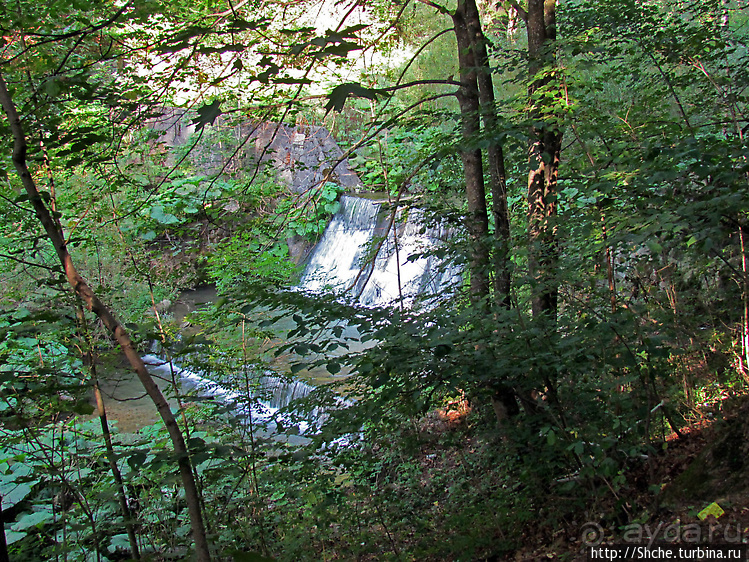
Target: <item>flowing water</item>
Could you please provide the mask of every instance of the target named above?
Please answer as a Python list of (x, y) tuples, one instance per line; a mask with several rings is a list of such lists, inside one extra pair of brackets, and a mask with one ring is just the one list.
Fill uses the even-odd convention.
[[(391, 226), (391, 218), (384, 201), (343, 195), (340, 208), (311, 254), (299, 285), (299, 289), (314, 293), (331, 290), (343, 298), (353, 299), (365, 306), (412, 305), (418, 295), (436, 295), (449, 284), (459, 279), (460, 271), (453, 267), (445, 267), (436, 256), (422, 254), (443, 242), (450, 232), (440, 227), (424, 229), (420, 224), (421, 213), (411, 210), (406, 218), (402, 211)], [(234, 405), (235, 413), (266, 422), (295, 400), (307, 396), (313, 387), (299, 380), (290, 382), (268, 371), (257, 377), (252, 410), (247, 412), (246, 406), (237, 406), (243, 399), (235, 390), (214, 381), (199, 371), (168, 363), (155, 354), (143, 357), (163, 390), (169, 390), (171, 378), (179, 382), (182, 391), (192, 391), (198, 395)], [(135, 377), (131, 375), (117, 380), (108, 380), (103, 386), (104, 394), (110, 397), (108, 408), (110, 417), (118, 420), (120, 432), (132, 432), (159, 419), (158, 414)], [(182, 323), (191, 312), (217, 299), (215, 288), (206, 287), (183, 292), (171, 308), (175, 320)], [(296, 359), (286, 357), (275, 366), (283, 370)], [(177, 407), (176, 400), (170, 400), (171, 406)]]
[[(146, 426), (154, 424), (161, 419), (151, 399), (146, 395), (142, 385), (127, 363), (125, 361), (110, 373), (102, 373), (100, 385), (104, 396), (108, 418), (115, 422), (121, 433), (132, 433)], [(182, 322), (189, 313), (216, 300), (216, 290), (212, 287), (202, 287), (198, 289), (184, 291), (172, 305), (172, 313), (177, 321)], [(154, 372), (154, 368), (164, 362), (155, 357), (154, 361), (146, 361), (152, 373), (158, 375), (155, 380), (161, 390), (168, 398), (168, 402), (173, 409), (178, 408), (178, 402), (173, 398), (169, 398), (172, 394), (171, 376), (161, 376), (165, 373)]]
[[(258, 376), (250, 376), (247, 385), (252, 396), (248, 401), (246, 395), (234, 388), (234, 385), (218, 383), (196, 369), (181, 367), (174, 362), (170, 363), (155, 355), (148, 355), (143, 358), (152, 374), (165, 379), (173, 379), (179, 381), (180, 391), (210, 399), (223, 405), (231, 405), (230, 415), (265, 426), (268, 431), (275, 431), (275, 421), (280, 417), (279, 410), (289, 407), (294, 402), (307, 396), (314, 388), (300, 380), (290, 381), (276, 375), (272, 371), (267, 371)], [(304, 421), (299, 424), (300, 433), (304, 433), (310, 424)], [(279, 421), (283, 420), (286, 426), (292, 424), (292, 416), (283, 416)]]
[(390, 229), (390, 212), (386, 208), (386, 202), (350, 196), (341, 196), (340, 210), (333, 218), (311, 254), (300, 282), (301, 288), (314, 293), (330, 290), (342, 296), (346, 296), (365, 306), (387, 306), (401, 303), (411, 306), (417, 296), (435, 295), (459, 278), (460, 271), (454, 267), (444, 267), (440, 259), (433, 255), (423, 255), (443, 243), (450, 231), (442, 226), (424, 228), (421, 224), (422, 214), (417, 210), (399, 212)]

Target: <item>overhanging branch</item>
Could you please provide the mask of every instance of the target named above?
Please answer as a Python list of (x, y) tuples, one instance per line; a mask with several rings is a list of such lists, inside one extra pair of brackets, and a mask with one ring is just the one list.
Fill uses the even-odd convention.
[(36, 215), (54, 247), (70, 285), (85, 304), (105, 325), (119, 345), (162, 418), (169, 434), (176, 454), (180, 474), (182, 478), (198, 562), (210, 562), (211, 558), (205, 532), (199, 494), (194, 477), (187, 447), (180, 429), (168, 403), (137, 352), (128, 333), (108, 308), (93, 291), (88, 283), (78, 272), (69, 253), (62, 231), (46, 206), (27, 165), (26, 158), (28, 147), (24, 130), (13, 100), (7, 88), (4, 77), (0, 72), (0, 104), (6, 114), (13, 141), (12, 161)]

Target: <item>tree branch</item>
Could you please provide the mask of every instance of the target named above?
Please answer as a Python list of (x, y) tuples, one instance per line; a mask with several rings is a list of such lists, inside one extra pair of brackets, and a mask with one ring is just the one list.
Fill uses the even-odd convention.
[(462, 84), (456, 81), (447, 79), (449, 80), (419, 80), (379, 89), (382, 91), (395, 91), (414, 86), (423, 85), (450, 85), (460, 87)]
[(452, 13), (445, 7), (430, 0), (416, 0), (419, 2), (434, 8), (440, 12), (441, 13), (449, 15)]
[(249, 2), (249, 0), (244, 0), (235, 6), (230, 3), (230, 9), (223, 12), (211, 14), (209, 17), (216, 17), (220, 18), (232, 15), (236, 18), (236, 11), (243, 7), (243, 6)]
[(77, 270), (70, 255), (62, 232), (46, 206), (26, 163), (26, 156), (28, 148), (25, 134), (13, 100), (7, 89), (4, 76), (0, 73), (0, 103), (8, 118), (8, 123), (14, 141), (12, 160), (37, 217), (54, 247), (69, 282), (76, 294), (80, 296), (87, 308), (95, 314), (109, 330), (119, 345), (162, 418), (173, 444), (185, 492), (185, 498), (190, 516), (193, 539), (195, 543), (196, 555), (198, 562), (211, 562), (200, 503), (199, 494), (193, 474), (188, 450), (181, 431), (166, 399), (148, 371), (127, 332), (105, 304), (98, 297)]
[(3, 253), (0, 253), (0, 258), (6, 259), (17, 262), (17, 263), (31, 267), (41, 268), (54, 273), (58, 273), (61, 271), (56, 268), (39, 263), (30, 262), (20, 258), (15, 257), (11, 255)]
[(103, 29), (113, 23), (123, 15), (127, 9), (132, 5), (128, 2), (110, 17), (97, 24), (84, 28), (57, 35), (53, 34), (42, 34), (26, 32), (25, 35), (31, 37), (45, 37), (45, 39), (39, 41), (12, 57), (3, 61), (0, 64), (7, 64), (24, 55), (29, 49), (48, 43), (60, 41), (81, 35), (87, 35)]

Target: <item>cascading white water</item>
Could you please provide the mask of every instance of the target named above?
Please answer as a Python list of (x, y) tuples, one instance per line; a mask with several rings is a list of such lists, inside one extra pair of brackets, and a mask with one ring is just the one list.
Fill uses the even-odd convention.
[[(410, 305), (417, 296), (436, 294), (460, 274), (456, 268), (444, 268), (437, 257), (420, 255), (442, 242), (446, 233), (443, 227), (422, 228), (421, 223), (422, 213), (411, 210), (406, 220), (397, 220), (389, 230), (389, 216), (382, 209), (384, 202), (350, 196), (341, 196), (341, 209), (333, 218), (313, 251), (300, 281), (300, 287), (315, 294), (329, 289), (342, 296), (352, 297), (365, 306), (385, 306), (400, 302)], [(376, 259), (370, 258), (378, 248)], [(408, 259), (418, 253), (418, 259)]]
[[(317, 293), (330, 289), (340, 295), (347, 294), (358, 298), (359, 303), (366, 306), (385, 306), (400, 302), (410, 305), (417, 296), (438, 294), (449, 283), (459, 278), (460, 272), (456, 267), (445, 268), (436, 256), (408, 258), (413, 255), (423, 253), (443, 242), (450, 233), (441, 226), (424, 229), (421, 225), (421, 212), (411, 210), (405, 221), (402, 213), (390, 229), (390, 214), (382, 207), (385, 202), (343, 195), (339, 212), (333, 217), (323, 236), (313, 251), (299, 285), (302, 289)], [(258, 378), (251, 408), (241, 403), (245, 398), (226, 384), (220, 384), (196, 372), (168, 363), (154, 355), (144, 357), (153, 372), (171, 377), (171, 369), (182, 384), (184, 389), (191, 390), (202, 396), (211, 396), (227, 404), (234, 404), (235, 414), (247, 417), (273, 431), (281, 409), (308, 395), (315, 388), (301, 381), (289, 381), (267, 372)], [(309, 423), (301, 423), (299, 428), (302, 433), (308, 428)], [(320, 411), (312, 414), (319, 421)], [(379, 246), (375, 260), (371, 257)]]
[[(151, 372), (169, 380), (173, 375), (181, 384), (183, 390), (191, 390), (202, 396), (211, 397), (225, 404), (236, 404), (236, 414), (249, 419), (251, 413), (253, 423), (261, 423), (272, 429), (280, 409), (287, 407), (294, 401), (305, 397), (315, 388), (301, 381), (289, 382), (271, 372), (266, 372), (258, 378), (252, 392), (255, 398), (251, 405), (251, 411), (244, 405), (245, 397), (235, 390), (211, 380), (202, 374), (169, 362), (155, 355), (147, 355), (142, 358)], [(302, 422), (300, 426), (300, 434), (307, 429), (310, 423)]]
[(340, 200), (340, 209), (334, 216), (311, 254), (298, 286), (312, 292), (319, 292), (328, 289), (341, 293), (355, 288), (357, 277), (360, 273), (359, 264), (364, 262), (366, 250), (375, 233), (380, 206), (366, 199), (347, 196), (342, 196)]

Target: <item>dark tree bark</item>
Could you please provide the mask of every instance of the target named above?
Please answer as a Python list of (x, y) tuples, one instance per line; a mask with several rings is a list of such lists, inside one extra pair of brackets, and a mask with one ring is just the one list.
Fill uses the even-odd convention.
[(490, 179), (490, 189), (492, 196), (492, 212), (495, 223), (493, 264), (494, 300), (506, 308), (510, 308), (511, 270), (510, 256), (511, 238), (510, 221), (507, 200), (506, 172), (502, 145), (497, 138), (499, 132), (494, 88), (487, 47), (487, 40), (483, 32), (480, 15), (475, 0), (466, 0), (466, 19), (472, 47), (475, 57), (481, 116), (488, 142), (487, 155)]
[[(5, 533), (4, 526), (4, 520), (0, 516), (0, 562), (10, 562)], [(2, 496), (0, 496), (0, 513), (2, 513)]]
[(182, 433), (166, 400), (136, 350), (127, 332), (114, 316), (107, 306), (102, 303), (76, 268), (70, 255), (62, 232), (46, 206), (26, 163), (27, 143), (24, 131), (14, 103), (5, 83), (4, 77), (0, 74), (0, 102), (8, 118), (8, 122), (14, 141), (12, 160), (37, 218), (43, 227), (56, 252), (69, 283), (88, 309), (96, 315), (111, 333), (119, 345), (147, 393), (155, 405), (164, 422), (174, 447), (179, 470), (185, 491), (185, 497), (191, 521), (191, 526), (196, 553), (196, 557), (199, 562), (211, 562), (200, 503), (199, 495), (193, 475), (188, 451)]
[(457, 8), (452, 16), (457, 41), (461, 84), (457, 94), (461, 113), (463, 144), (461, 155), (466, 185), (466, 195), (468, 210), (466, 224), (471, 244), (470, 267), (470, 291), (471, 301), (475, 303), (487, 298), (490, 294), (489, 266), (490, 254), (487, 242), (489, 237), (488, 218), (481, 149), (469, 147), (480, 136), (480, 106), (477, 70), (478, 65), (473, 48), (471, 32), (467, 20), (467, 3), (474, 0), (459, 0)]
[[(496, 141), (497, 123), (495, 99), (487, 49), (475, 0), (460, 0), (456, 10), (452, 15), (457, 43), (462, 85), (458, 93), (463, 129), (463, 140), (468, 146), (477, 140), (481, 132), (481, 119), (490, 141), (487, 153), (495, 228), (494, 258), (491, 262), (486, 194), (481, 149), (465, 150), (461, 155), (463, 160), (468, 208), (467, 224), (471, 242), (471, 300), (475, 303), (484, 299), (488, 305), (491, 292), (489, 273), (493, 265), (494, 299), (503, 307), (510, 308), (510, 271), (509, 262), (510, 232), (504, 160), (501, 144)], [(494, 380), (489, 383), (492, 404), (498, 423), (503, 424), (505, 419), (519, 413), (515, 392), (500, 380)]]
[[(466, 222), (471, 246), (470, 265), (470, 294), (472, 302), (489, 301), (492, 291), (488, 272), (492, 270), (494, 300), (502, 308), (509, 309), (511, 305), (511, 234), (507, 196), (506, 174), (502, 146), (498, 139), (498, 117), (486, 38), (483, 33), (480, 14), (475, 0), (458, 0), (456, 9), (452, 12), (430, 0), (418, 0), (452, 16), (458, 51), (461, 86), (457, 94), (460, 107), (464, 148), (461, 152), (465, 180), (468, 211)], [(530, 133), (528, 190), (529, 272), (534, 281), (532, 307), (534, 317), (547, 317), (556, 321), (558, 294), (557, 278), (558, 248), (555, 223), (556, 215), (557, 180), (562, 138), (554, 108), (534, 101), (539, 89), (553, 85), (551, 75), (555, 66), (554, 43), (556, 36), (555, 0), (529, 0), (527, 10), (511, 2), (514, 11), (526, 24), (528, 38), (530, 118), (535, 124)], [(494, 380), (489, 385), (495, 393), (492, 400), (498, 421), (519, 412), (518, 393), (500, 380)], [(492, 212), (495, 222), (494, 254), (490, 250), (487, 207), (481, 149), (469, 148), (481, 135), (481, 120), (488, 146), (486, 153), (492, 198)], [(544, 376), (548, 391), (554, 395), (554, 381)]]
[[(556, 0), (529, 0), (526, 21), (529, 62), (529, 116), (533, 124), (530, 135), (529, 158), (528, 194), (529, 274), (534, 282), (532, 289), (532, 315), (543, 322), (548, 338), (555, 332), (558, 310), (558, 272), (559, 250), (556, 221), (557, 215), (557, 183), (561, 152), (562, 131), (559, 127), (559, 114), (553, 103), (549, 104), (550, 92), (557, 85), (554, 73), (556, 66)], [(556, 374), (553, 366), (541, 366), (541, 376), (549, 403), (556, 408), (561, 421), (564, 417), (558, 402)]]
[(116, 487), (118, 500), (123, 517), (127, 535), (129, 541), (132, 559), (137, 561), (141, 559), (139, 549), (137, 538), (133, 522), (133, 515), (129, 507), (126, 494), (123, 480), (117, 463), (111, 436), (102, 394), (99, 385), (98, 380), (94, 374), (94, 393), (103, 434), (107, 453), (107, 457)]
[(93, 389), (107, 454), (107, 458), (116, 487), (118, 500), (130, 546), (132, 559), (137, 561), (141, 559), (131, 511), (129, 507), (121, 473), (117, 464), (117, 460), (109, 427), (103, 396), (100, 388), (96, 365), (95, 357), (92, 351), (93, 346), (90, 340), (88, 328), (81, 300), (77, 300), (76, 311), (80, 328), (87, 350), (83, 355), (84, 364), (89, 368), (93, 383)]
[(529, 91), (531, 120), (537, 124), (532, 127), (529, 154), (530, 167), (528, 181), (529, 271), (535, 282), (532, 304), (534, 317), (545, 315), (555, 322), (558, 308), (558, 283), (557, 279), (558, 245), (556, 237), (557, 189), (558, 170), (560, 161), (562, 134), (558, 126), (553, 107), (546, 107), (538, 99), (537, 92), (552, 85), (551, 73), (555, 66), (554, 42), (556, 38), (556, 0), (528, 0), (527, 27), (530, 87)]
[[(484, 130), (488, 140), (487, 157), (492, 198), (492, 212), (495, 223), (493, 265), (494, 301), (505, 309), (511, 308), (511, 264), (510, 259), (511, 235), (509, 211), (507, 201), (507, 184), (503, 148), (497, 137), (499, 133), (496, 102), (486, 38), (483, 32), (480, 14), (475, 0), (466, 0), (466, 12), (471, 42), (477, 65), (477, 79)], [(501, 380), (493, 381), (491, 401), (495, 416), (500, 427), (505, 424), (506, 419), (516, 416), (520, 411), (515, 391)]]

